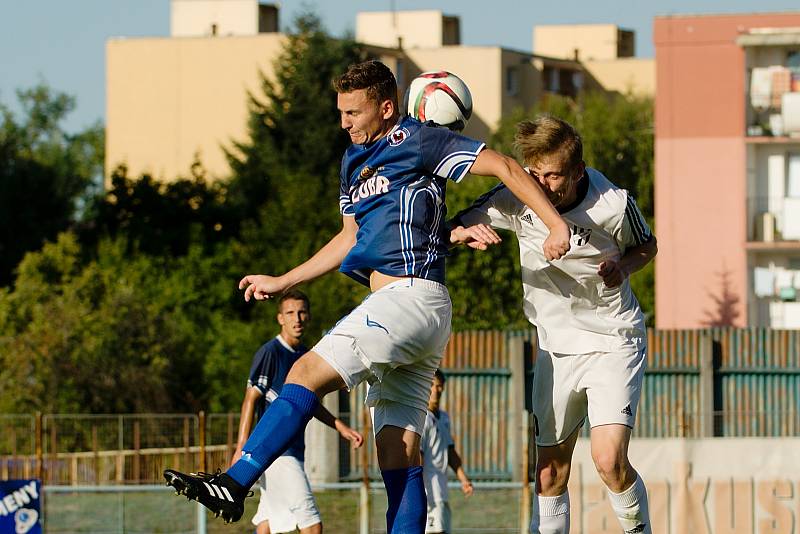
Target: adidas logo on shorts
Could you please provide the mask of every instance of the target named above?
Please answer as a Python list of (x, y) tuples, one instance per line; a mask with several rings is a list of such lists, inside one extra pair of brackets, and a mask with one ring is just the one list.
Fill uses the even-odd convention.
[(629, 403), (626, 407), (621, 410), (621, 413), (627, 416), (632, 416), (632, 411)]

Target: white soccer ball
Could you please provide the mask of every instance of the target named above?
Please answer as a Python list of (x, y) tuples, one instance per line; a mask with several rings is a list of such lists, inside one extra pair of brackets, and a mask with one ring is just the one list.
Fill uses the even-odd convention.
[(406, 92), (405, 101), (405, 108), (408, 114), (422, 122), (431, 121), (438, 125), (457, 131), (463, 130), (472, 113), (472, 99), (470, 91), (466, 84), (457, 76), (447, 71), (424, 72), (414, 79)]

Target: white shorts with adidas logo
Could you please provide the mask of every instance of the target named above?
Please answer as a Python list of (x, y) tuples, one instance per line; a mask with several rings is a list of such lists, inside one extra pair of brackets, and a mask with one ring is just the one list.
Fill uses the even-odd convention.
[(643, 376), (646, 365), (646, 346), (638, 350), (615, 352), (595, 352), (583, 354), (567, 354), (555, 353), (539, 349), (534, 371), (533, 395), (536, 441), (537, 446), (553, 446), (563, 442), (588, 418), (591, 427), (610, 424), (620, 424), (633, 428), (642, 386)]

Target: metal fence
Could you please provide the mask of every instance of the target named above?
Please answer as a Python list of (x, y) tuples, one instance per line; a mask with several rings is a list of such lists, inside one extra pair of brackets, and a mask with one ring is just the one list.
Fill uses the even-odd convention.
[[(634, 437), (771, 437), (800, 435), (800, 331), (779, 331), (755, 328), (678, 331), (649, 331), (648, 363)], [(159, 483), (164, 467), (193, 470), (227, 466), (233, 453), (238, 425), (238, 414), (199, 414), (77, 415), (0, 415), (0, 478), (39, 476), (45, 484), (82, 485)], [(515, 331), (465, 332), (453, 334), (442, 363), (447, 379), (442, 404), (451, 415), (453, 435), (471, 475), (480, 480), (523, 480), (522, 465), (528, 447), (522, 436), (527, 421), (524, 410), (531, 383), (535, 348), (535, 330)], [(350, 450), (346, 443), (340, 442), (336, 480), (348, 481), (379, 477), (364, 399), (364, 385), (338, 398), (342, 417), (369, 437), (366, 452)]]

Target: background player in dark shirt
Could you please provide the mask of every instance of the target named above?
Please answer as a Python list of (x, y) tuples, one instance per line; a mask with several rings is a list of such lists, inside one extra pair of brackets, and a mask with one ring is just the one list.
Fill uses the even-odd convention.
[[(306, 295), (293, 289), (279, 299), (277, 321), (281, 328), (280, 333), (274, 338), (262, 345), (254, 355), (242, 404), (237, 447), (231, 463), (240, 458), (244, 444), (249, 436), (253, 421), (261, 417), (275, 398), (279, 395), (291, 366), (308, 348), (301, 342), (305, 329), (311, 318), (310, 304)], [(296, 527), (303, 534), (318, 534), (322, 532), (322, 524), (320, 514), (312, 493), (308, 479), (303, 469), (305, 443), (304, 434), (300, 434), (278, 461), (267, 470), (260, 481), (261, 490), (258, 510), (252, 520), (258, 534), (275, 534), (281, 532), (294, 532)], [(363, 442), (363, 437), (319, 404), (318, 413), (314, 415), (321, 421), (334, 428), (357, 449)]]

